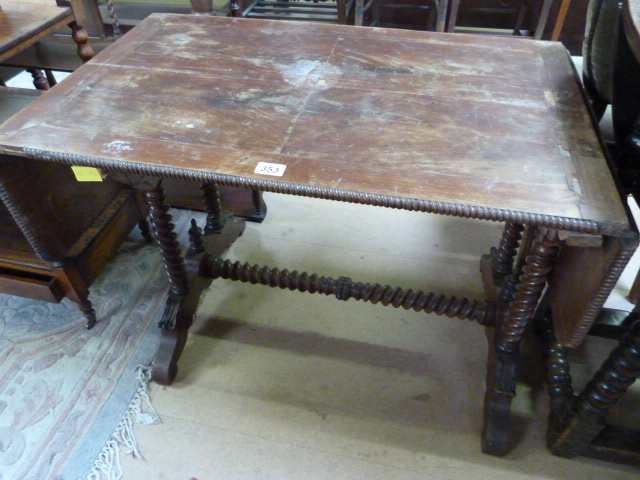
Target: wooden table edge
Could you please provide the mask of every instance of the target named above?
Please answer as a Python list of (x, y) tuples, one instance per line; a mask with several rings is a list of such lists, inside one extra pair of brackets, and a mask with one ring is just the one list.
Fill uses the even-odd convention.
[[(75, 19), (73, 12), (70, 7), (58, 7), (62, 10), (59, 15), (46, 22), (46, 26), (42, 31), (25, 41), (21, 41), (16, 39), (6, 44), (4, 52), (0, 53), (0, 63), (4, 63), (7, 59), (38, 42), (38, 41), (61, 27), (65, 26)], [(12, 52), (12, 49), (18, 46), (22, 48), (17, 52)]]
[(623, 237), (632, 229), (629, 224), (600, 223), (589, 220), (469, 205), (339, 189), (326, 187), (312, 186), (281, 181), (245, 177), (198, 170), (162, 166), (105, 158), (71, 154), (28, 148), (13, 148), (0, 145), (0, 154), (17, 155), (31, 159), (72, 165), (92, 167), (104, 170), (189, 181), (200, 183), (209, 183), (275, 193), (391, 208), (490, 221), (515, 223), (579, 233)]

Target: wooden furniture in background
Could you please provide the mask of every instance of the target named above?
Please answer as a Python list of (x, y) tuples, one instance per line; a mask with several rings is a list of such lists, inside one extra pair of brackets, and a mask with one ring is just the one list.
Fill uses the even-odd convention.
[[(141, 217), (134, 192), (114, 182), (84, 183), (77, 182), (69, 167), (34, 161), (7, 169), (0, 166), (0, 233), (0, 292), (55, 303), (67, 297), (77, 303), (87, 319), (87, 326), (91, 327), (97, 321), (89, 296), (89, 288), (118, 247)], [(25, 107), (38, 97), (40, 92), (35, 90), (0, 87), (0, 123)], [(37, 217), (28, 221), (15, 209), (14, 198), (31, 204), (33, 209), (39, 211)], [(55, 258), (49, 256), (49, 248), (53, 244), (59, 253)], [(26, 229), (26, 235), (20, 228), (20, 224)]]
[[(349, 19), (357, 25), (362, 25), (362, 13), (354, 13), (353, 9), (358, 7), (362, 10), (364, 0), (296, 0), (292, 1), (286, 0), (239, 0), (230, 2), (230, 12), (232, 17), (239, 17), (281, 20), (291, 20), (347, 24)], [(359, 18), (354, 20), (354, 14)]]
[[(97, 320), (89, 295), (89, 287), (126, 237), (141, 217), (134, 192), (110, 181), (102, 185), (81, 186), (76, 182), (68, 168), (53, 168), (35, 161), (10, 178), (3, 174), (1, 180), (4, 185), (0, 189), (0, 196), (3, 201), (0, 210), (0, 292), (55, 303), (67, 297), (77, 303), (87, 320), (87, 327), (91, 328)], [(14, 208), (8, 209), (6, 205), (12, 206), (11, 201), (6, 195), (10, 190), (13, 194), (21, 189), (47, 213), (37, 222), (23, 218)], [(57, 243), (62, 252), (58, 258), (49, 257), (46, 252), (51, 241)], [(26, 222), (32, 223), (32, 235), (24, 233), (19, 227)], [(37, 195), (28, 183), (34, 178), (38, 180)], [(56, 190), (49, 190), (47, 185), (56, 181)]]
[[(5, 58), (3, 63), (8, 66), (25, 68), (32, 72), (39, 88), (47, 89), (56, 83), (55, 78), (50, 74), (47, 79), (42, 72), (58, 71), (71, 72), (78, 68), (85, 61), (76, 54), (76, 45), (65, 37), (48, 35), (57, 29), (52, 28), (30, 41), (32, 47), (20, 50), (10, 57)], [(231, 187), (222, 187), (222, 201), (225, 209), (247, 220), (261, 222), (266, 216), (266, 206), (259, 193)], [(103, 38), (93, 39), (91, 43), (97, 53), (113, 43), (114, 38), (106, 38), (107, 33), (114, 34), (103, 23), (95, 0), (68, 0), (74, 12), (89, 24), (91, 32)], [(172, 205), (183, 208), (202, 209), (201, 193), (187, 183), (178, 181), (168, 181), (166, 187), (167, 193)], [(52, 6), (53, 0), (39, 0), (45, 3), (44, 14), (63, 11), (66, 19), (71, 9)], [(187, 13), (191, 10), (187, 1), (183, 7), (178, 6), (174, 9)], [(26, 18), (33, 19), (37, 10), (32, 7)], [(14, 23), (13, 8), (8, 9), (2, 4), (7, 16), (11, 14)], [(22, 6), (18, 10), (24, 14), (28, 2), (19, 2)], [(148, 10), (143, 11), (145, 15), (150, 14), (154, 6), (147, 4)], [(130, 28), (134, 23), (126, 22), (125, 27)], [(15, 0), (7, 3), (19, 3)], [(171, 5), (164, 5), (166, 10)]]
[[(631, 228), (566, 50), (560, 45), (507, 37), (469, 36), (320, 24), (178, 15), (153, 15), (0, 127), (0, 149), (6, 169), (29, 164), (33, 160), (100, 168), (143, 189), (171, 285), (164, 318), (162, 344), (154, 362), (154, 379), (167, 384), (173, 380), (201, 292), (217, 277), (388, 305), (476, 321), (485, 326), (492, 343), (488, 365), (483, 451), (494, 454), (507, 453), (511, 401), (515, 394), (519, 344), (547, 283), (553, 311), (561, 311), (569, 340), (580, 343), (635, 247), (636, 236)], [(505, 222), (504, 234), (489, 262), (482, 262), (489, 299), (473, 300), (333, 278), (224, 261), (218, 257), (244, 227), (222, 213), (216, 185), (230, 185), (249, 189), (486, 220)], [(192, 224), (189, 253), (183, 258), (158, 176), (202, 183), (209, 215), (203, 233)], [(33, 205), (15, 198), (15, 205), (30, 223)], [(589, 285), (574, 281), (590, 272)], [(234, 48), (210, 48), (212, 42)]]
[[(72, 37), (77, 46), (77, 55), (84, 62), (90, 59), (94, 53), (88, 42), (88, 34), (76, 20), (73, 10), (69, 7), (57, 6), (53, 0), (3, 0), (2, 7), (0, 11), (0, 63), (5, 63), (8, 59), (64, 26), (69, 26), (72, 31)], [(39, 72), (33, 71), (36, 87), (40, 89), (48, 89), (49, 83)]]
[[(77, 303), (87, 319), (88, 328), (94, 325), (96, 318), (89, 296), (89, 287), (105, 264), (141, 216), (132, 191), (110, 181), (96, 187), (78, 184), (67, 167), (51, 169), (51, 165), (35, 162), (27, 168), (15, 168), (1, 176), (0, 196), (3, 200), (0, 209), (0, 292), (57, 303), (67, 296)], [(3, 0), (0, 12), (0, 61), (4, 62), (62, 27), (69, 26), (76, 46), (77, 62), (89, 61), (94, 52), (88, 44), (88, 35), (77, 22), (73, 11), (67, 6), (57, 6), (52, 0), (26, 1)], [(0, 121), (4, 121), (36, 98), (37, 91), (0, 87)], [(15, 209), (7, 193), (11, 189), (19, 199), (22, 195), (45, 213), (26, 235), (18, 226), (26, 221)], [(39, 68), (30, 68), (37, 87), (42, 90), (49, 89), (49, 83)], [(47, 244), (56, 242), (62, 253), (56, 259), (46, 254)]]
[[(517, 16), (513, 29), (519, 36), (522, 29), (526, 14), (532, 15), (536, 18), (535, 27), (532, 32), (533, 39), (541, 39), (548, 21), (551, 8), (555, 0), (542, 0), (539, 13), (536, 10), (538, 6), (537, 3), (532, 4), (527, 0), (521, 0), (518, 9)], [(451, 0), (451, 5), (447, 22), (447, 27), (446, 31), (452, 33), (455, 31), (458, 18), (458, 12), (461, 4), (461, 0)]]

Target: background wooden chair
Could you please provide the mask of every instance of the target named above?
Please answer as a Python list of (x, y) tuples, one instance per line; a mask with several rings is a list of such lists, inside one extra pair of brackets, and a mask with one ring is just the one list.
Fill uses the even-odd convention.
[[(529, 0), (520, 0), (517, 2), (495, 1), (493, 6), (478, 9), (483, 10), (497, 14), (514, 15), (515, 19), (512, 31), (514, 35), (522, 35), (523, 33), (530, 36), (535, 39), (541, 39), (544, 33), (554, 1), (555, 0), (543, 0), (540, 2)], [(451, 0), (451, 3), (447, 19), (446, 31), (452, 33), (456, 30), (461, 0)], [(563, 6), (561, 10), (561, 15), (558, 16), (559, 23), (558, 27), (560, 30), (569, 6), (568, 0), (563, 0)], [(533, 17), (533, 28), (524, 28), (524, 22), (527, 17)], [(559, 37), (559, 30), (553, 34)]]
[(279, 20), (298, 20), (328, 23), (347, 24), (347, 19), (353, 8), (354, 0), (338, 0), (334, 1), (324, 0), (301, 1), (279, 0), (254, 0), (247, 2), (246, 7), (243, 1), (237, 3), (242, 10), (233, 16), (242, 16), (248, 18), (257, 18)]

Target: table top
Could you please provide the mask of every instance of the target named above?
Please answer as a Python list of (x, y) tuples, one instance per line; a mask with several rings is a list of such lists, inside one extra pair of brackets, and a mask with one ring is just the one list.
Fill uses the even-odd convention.
[(0, 62), (37, 41), (41, 33), (47, 33), (53, 28), (57, 28), (61, 24), (74, 18), (71, 8), (57, 6), (55, 0), (42, 1), (34, 0), (2, 0), (0, 7)]
[[(587, 233), (622, 235), (630, 228), (566, 51), (560, 44), (505, 37), (493, 37), (262, 20), (156, 14), (152, 16), (0, 127), (0, 153), (121, 171), (212, 182), (278, 192), (493, 220), (518, 222)], [(259, 162), (287, 166), (282, 177), (255, 173)]]
[(627, 0), (624, 5), (623, 21), (626, 34), (630, 45), (636, 57), (640, 60), (640, 0)]

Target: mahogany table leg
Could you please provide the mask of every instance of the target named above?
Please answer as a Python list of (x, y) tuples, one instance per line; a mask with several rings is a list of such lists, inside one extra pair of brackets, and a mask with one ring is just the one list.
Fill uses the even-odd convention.
[(87, 300), (87, 305), (81, 304), (79, 308), (87, 320), (86, 325), (86, 329), (89, 330), (93, 328), (97, 324), (97, 319), (96, 314), (91, 302)]
[[(501, 456), (507, 453), (510, 410), (511, 401), (515, 395), (516, 369), (519, 356), (519, 346), (526, 326), (533, 316), (551, 271), (561, 242), (546, 235), (534, 242), (526, 261), (505, 315), (499, 315), (495, 336), (490, 343), (485, 402), (485, 413), (482, 440), (482, 452)], [(501, 292), (501, 305), (505, 305), (511, 295), (511, 282), (506, 282)]]
[(153, 378), (160, 383), (170, 384), (177, 373), (177, 362), (186, 342), (187, 334), (190, 323), (181, 313), (181, 306), (189, 291), (187, 271), (184, 259), (181, 254), (179, 245), (169, 211), (169, 207), (165, 202), (163, 188), (160, 181), (155, 187), (144, 192), (144, 197), (149, 209), (149, 217), (171, 287), (164, 314), (160, 324), (162, 331), (161, 343), (153, 365)]
[(166, 204), (163, 186), (159, 182), (156, 187), (146, 190), (143, 195), (149, 209), (149, 216), (171, 286), (164, 313), (160, 325), (162, 329), (162, 338), (154, 363), (152, 373), (154, 380), (162, 384), (171, 384), (178, 370), (177, 363), (186, 343), (189, 329), (193, 321), (201, 294), (211, 283), (212, 279), (201, 277), (199, 273), (199, 264), (202, 257), (206, 254), (218, 255), (224, 252), (244, 230), (244, 221), (238, 220), (221, 210), (218, 188), (212, 184), (203, 185), (203, 196), (207, 212), (207, 219), (204, 236), (193, 220), (189, 233), (190, 241), (190, 248), (185, 258), (181, 255), (180, 248), (169, 211), (170, 207)]
[(492, 250), (492, 268), (493, 276), (497, 278), (503, 278), (509, 275), (513, 272), (513, 264), (524, 229), (524, 225), (515, 223), (506, 223), (498, 249)]
[(606, 427), (604, 420), (606, 416), (640, 374), (640, 321), (636, 321), (617, 347), (611, 353), (579, 396), (571, 409), (570, 413), (563, 418), (557, 418), (555, 424), (551, 424), (548, 439), (549, 448), (554, 454), (566, 457), (572, 457), (582, 454), (592, 456), (588, 450), (590, 446), (598, 436)]

